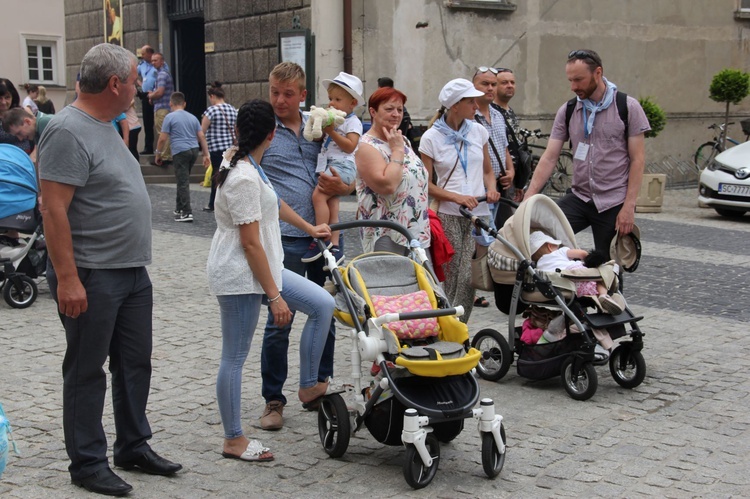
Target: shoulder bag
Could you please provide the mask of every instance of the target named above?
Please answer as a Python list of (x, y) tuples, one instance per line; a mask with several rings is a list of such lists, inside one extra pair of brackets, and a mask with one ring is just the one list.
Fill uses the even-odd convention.
[[(455, 171), (458, 163), (459, 159), (460, 152), (463, 147), (463, 141), (459, 147), (456, 160), (452, 169), (448, 176), (443, 184), (442, 188), (444, 189), (450, 179)], [(440, 201), (434, 198), (430, 201), (429, 208), (432, 209), (436, 214), (438, 211)]]

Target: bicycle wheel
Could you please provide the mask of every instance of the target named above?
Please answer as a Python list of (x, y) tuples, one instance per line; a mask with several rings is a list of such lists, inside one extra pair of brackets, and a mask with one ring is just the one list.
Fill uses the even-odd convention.
[(699, 172), (706, 168), (713, 160), (718, 153), (721, 152), (721, 147), (719, 143), (713, 141), (707, 142), (699, 146), (694, 156), (694, 162)]
[(550, 179), (551, 187), (556, 191), (562, 195), (572, 186), (573, 164), (573, 157), (568, 151), (562, 151), (556, 164), (556, 166)]

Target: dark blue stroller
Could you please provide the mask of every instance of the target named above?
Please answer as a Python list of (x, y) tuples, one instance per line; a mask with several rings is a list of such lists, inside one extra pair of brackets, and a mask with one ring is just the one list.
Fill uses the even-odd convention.
[[(29, 157), (23, 150), (9, 144), (0, 144), (0, 286), (5, 300), (12, 308), (25, 308), (31, 306), (38, 296), (37, 283), (33, 280), (45, 276), (47, 255), (40, 215), (37, 206), (37, 182), (35, 168)], [(28, 237), (16, 237), (18, 233), (31, 235)]]

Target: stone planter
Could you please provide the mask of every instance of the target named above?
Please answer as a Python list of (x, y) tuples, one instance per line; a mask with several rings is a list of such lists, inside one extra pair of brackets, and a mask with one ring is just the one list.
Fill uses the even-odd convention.
[(648, 174), (644, 173), (640, 190), (636, 203), (636, 212), (645, 213), (657, 213), (661, 212), (664, 199), (664, 195), (666, 184), (667, 174)]

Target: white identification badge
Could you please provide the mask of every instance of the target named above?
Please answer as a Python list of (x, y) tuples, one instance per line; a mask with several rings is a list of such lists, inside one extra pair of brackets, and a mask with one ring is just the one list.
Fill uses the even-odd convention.
[(467, 196), (471, 195), (471, 187), (469, 183), (468, 182), (464, 182), (462, 186), (462, 194)]
[(586, 160), (590, 145), (588, 144), (580, 142), (578, 145), (575, 152), (574, 159), (582, 161)]
[(327, 162), (326, 155), (322, 153), (319, 153), (317, 158), (316, 173), (320, 173), (325, 171), (327, 166)]

